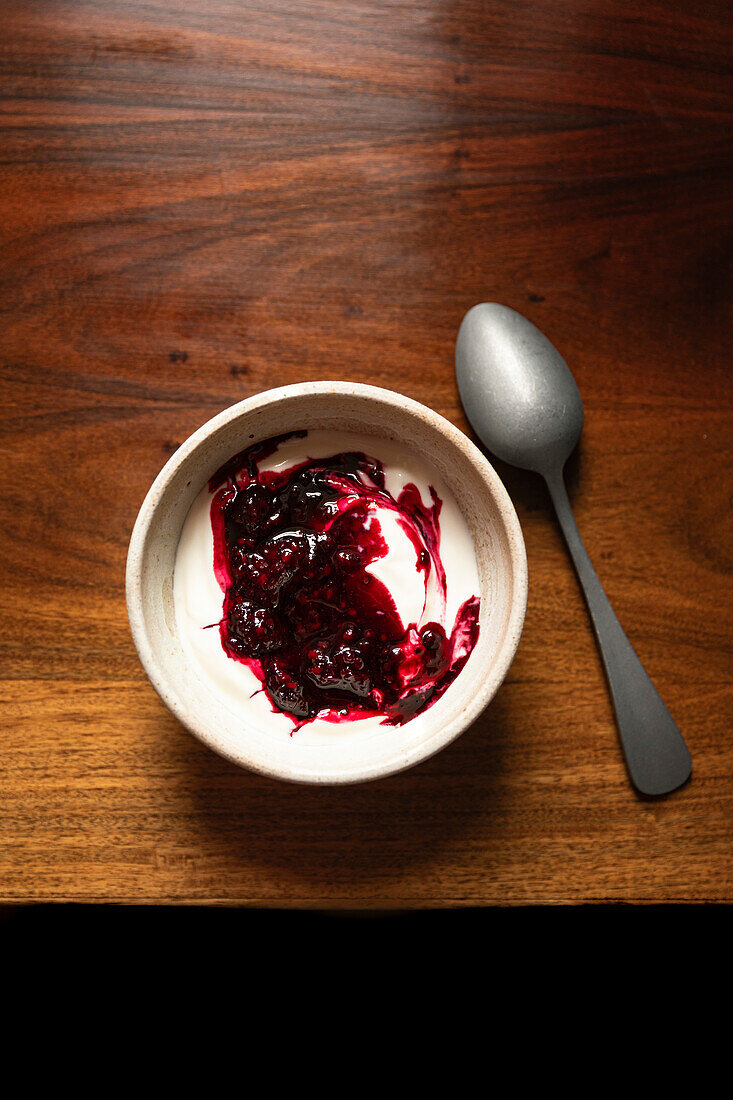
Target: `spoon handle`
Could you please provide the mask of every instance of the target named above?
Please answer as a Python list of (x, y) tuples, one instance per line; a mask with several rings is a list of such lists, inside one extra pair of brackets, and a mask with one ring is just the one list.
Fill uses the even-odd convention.
[(561, 471), (545, 478), (567, 546), (584, 593), (609, 684), (628, 770), (633, 784), (642, 794), (658, 796), (671, 792), (683, 784), (691, 775), (692, 761), (686, 743), (625, 634), (602, 587), (585, 548), (572, 512)]

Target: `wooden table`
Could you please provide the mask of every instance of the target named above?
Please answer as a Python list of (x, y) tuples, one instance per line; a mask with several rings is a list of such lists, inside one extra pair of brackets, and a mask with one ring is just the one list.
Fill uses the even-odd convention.
[[(730, 20), (725, 2), (587, 0), (250, 3), (86, 0), (22, 5), (2, 0), (0, 225), (2, 421), (2, 711), (0, 901), (220, 902), (251, 906), (385, 907), (587, 902), (732, 900), (733, 746), (731, 739), (731, 172)], [(370, 381), (425, 402), (466, 430), (452, 371), (454, 338), (464, 311), (481, 299), (506, 302), (535, 321), (566, 356), (584, 397), (587, 425), (569, 476), (578, 522), (618, 615), (688, 740), (695, 761), (692, 783), (665, 801), (642, 801), (629, 788), (589, 621), (542, 486), (534, 477), (500, 466), (524, 528), (532, 580), (526, 628), (508, 679), (484, 717), (445, 752), (407, 774), (354, 788), (309, 790), (239, 772), (194, 741), (165, 710), (142, 673), (128, 631), (122, 586), (127, 542), (139, 504), (160, 466), (192, 430), (225, 406), (273, 385), (323, 377)]]

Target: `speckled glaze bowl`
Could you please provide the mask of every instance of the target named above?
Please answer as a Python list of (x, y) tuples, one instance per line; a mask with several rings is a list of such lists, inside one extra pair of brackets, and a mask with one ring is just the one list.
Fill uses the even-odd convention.
[[(301, 783), (332, 784), (360, 782), (399, 772), (433, 755), (452, 741), (482, 713), (502, 683), (516, 651), (524, 621), (528, 588), (526, 554), (518, 517), (503, 485), (489, 462), (466, 436), (430, 409), (393, 391), (345, 382), (311, 382), (267, 391), (227, 408), (190, 436), (169, 460), (147, 494), (133, 529), (127, 560), (126, 597), (132, 635), (144, 669), (162, 700), (187, 729), (213, 750), (238, 765), (270, 776)], [(284, 742), (250, 729), (219, 700), (190, 667), (180, 643), (174, 610), (173, 587), (175, 557), (181, 530), (189, 508), (211, 475), (230, 457), (256, 441), (297, 429), (333, 429), (395, 439), (429, 461), (443, 478), (465, 516), (475, 543), (481, 603), (479, 640), (463, 670), (438, 701), (404, 725), (385, 727), (385, 735), (365, 741), (350, 738), (347, 731), (327, 746), (302, 746), (295, 735)]]

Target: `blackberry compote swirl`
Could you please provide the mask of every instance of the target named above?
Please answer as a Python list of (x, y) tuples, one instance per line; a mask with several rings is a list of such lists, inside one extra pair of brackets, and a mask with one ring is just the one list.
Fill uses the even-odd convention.
[[(387, 489), (382, 462), (360, 451), (344, 451), (325, 458), (307, 458), (284, 469), (260, 469), (260, 464), (288, 440), (307, 438), (307, 432), (293, 432), (253, 445), (227, 462), (210, 481), (215, 576), (225, 596), (218, 630), (226, 656), (247, 665), (257, 677), (274, 710), (285, 713), (296, 729), (317, 717), (334, 723), (381, 715), (386, 723), (401, 724), (435, 702), (455, 679), (475, 646), (479, 632), (479, 599), (473, 595), (461, 604), (449, 633), (440, 621), (424, 621), (429, 588), (445, 612), (446, 577), (441, 558), (440, 499), (431, 485), (429, 507), (414, 484), (406, 483), (395, 498)], [(424, 614), (405, 624), (398, 613), (394, 595), (376, 574), (375, 565), (391, 551), (383, 529), (389, 515), (414, 549), (414, 568), (425, 584)]]

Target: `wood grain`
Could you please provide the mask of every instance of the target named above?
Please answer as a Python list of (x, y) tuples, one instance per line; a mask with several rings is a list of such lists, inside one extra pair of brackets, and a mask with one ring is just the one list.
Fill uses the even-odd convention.
[[(88, 0), (21, 5), (3, 0), (0, 63), (0, 376), (2, 383), (0, 504), (2, 753), (0, 764), (0, 899), (235, 903), (245, 905), (372, 906), (733, 900), (731, 689), (731, 139), (730, 22), (727, 4), (606, 0), (424, 0), (420, 2), (128, 3)], [(193, 428), (228, 404), (273, 385), (320, 377), (371, 381), (424, 401), (467, 431), (453, 379), (453, 342), (464, 311), (481, 300), (501, 300), (535, 320), (568, 359), (584, 397), (587, 425), (569, 476), (579, 525), (618, 615), (688, 740), (695, 761), (692, 783), (664, 802), (641, 801), (629, 788), (588, 619), (542, 487), (530, 476), (499, 466), (519, 511), (529, 555), (531, 592), (524, 638), (507, 681), (483, 718), (448, 750), (405, 775), (356, 788), (315, 790), (279, 784), (240, 772), (200, 747), (163, 708), (142, 674), (127, 629), (123, 590), (125, 552), (138, 506), (161, 465)]]

